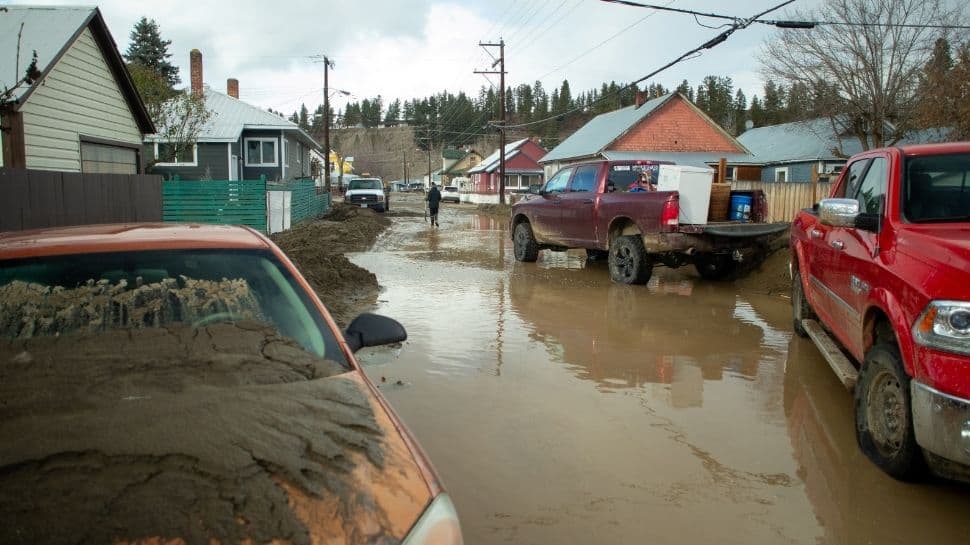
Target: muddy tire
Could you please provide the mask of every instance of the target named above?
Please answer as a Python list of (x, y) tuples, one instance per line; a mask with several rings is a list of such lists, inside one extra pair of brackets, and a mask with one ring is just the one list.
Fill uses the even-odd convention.
[(796, 269), (793, 274), (791, 299), (793, 316), (793, 329), (796, 334), (804, 338), (808, 336), (807, 332), (802, 325), (802, 320), (807, 319), (817, 319), (815, 314), (805, 297), (801, 279), (800, 272)]
[(704, 253), (694, 256), (694, 265), (700, 277), (706, 280), (722, 280), (734, 273), (737, 267), (737, 263), (731, 259), (731, 256), (726, 254), (715, 254)]
[(538, 256), (539, 248), (532, 231), (531, 226), (528, 222), (524, 221), (516, 225), (513, 236), (514, 248), (514, 256), (517, 261), (524, 262), (535, 262)]
[(586, 252), (587, 260), (592, 261), (603, 261), (609, 258), (609, 251), (605, 250), (586, 249), (585, 252)]
[(609, 267), (611, 278), (614, 282), (633, 285), (646, 284), (652, 275), (653, 263), (648, 256), (639, 235), (617, 237), (611, 245), (609, 252)]
[(899, 480), (913, 480), (922, 475), (925, 464), (920, 447), (916, 443), (912, 418), (910, 394), (910, 378), (905, 372), (899, 351), (895, 343), (879, 342), (866, 353), (859, 381), (854, 391), (856, 435), (858, 443), (863, 453), (887, 474)]

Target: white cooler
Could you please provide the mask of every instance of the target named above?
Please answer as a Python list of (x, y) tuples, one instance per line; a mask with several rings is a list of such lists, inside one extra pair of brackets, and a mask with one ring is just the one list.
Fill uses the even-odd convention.
[(715, 169), (680, 165), (660, 165), (659, 169), (657, 191), (678, 191), (680, 198), (679, 204), (680, 208), (679, 220), (680, 224), (707, 224), (711, 191)]

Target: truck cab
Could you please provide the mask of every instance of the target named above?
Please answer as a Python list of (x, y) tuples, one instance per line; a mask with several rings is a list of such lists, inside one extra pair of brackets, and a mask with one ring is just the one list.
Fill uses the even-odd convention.
[(791, 230), (793, 327), (798, 334), (811, 337), (841, 381), (854, 392), (857, 440), (863, 452), (888, 474), (901, 479), (916, 477), (927, 464), (937, 474), (970, 481), (970, 142), (886, 148), (868, 151), (850, 158), (828, 199), (797, 214)]

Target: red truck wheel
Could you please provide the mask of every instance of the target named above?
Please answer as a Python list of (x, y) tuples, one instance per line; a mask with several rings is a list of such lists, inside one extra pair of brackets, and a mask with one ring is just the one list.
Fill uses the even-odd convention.
[(916, 442), (913, 426), (910, 397), (910, 377), (905, 373), (899, 350), (895, 344), (881, 342), (876, 344), (866, 353), (860, 377), (854, 391), (856, 432), (859, 445), (864, 454), (889, 475), (899, 480), (911, 480), (919, 476), (924, 465), (921, 449)]
[(522, 262), (534, 262), (537, 260), (539, 249), (530, 225), (528, 222), (524, 221), (515, 226), (513, 238), (514, 246), (514, 255), (516, 260)]
[(644, 284), (648, 282), (652, 274), (653, 262), (648, 258), (640, 235), (618, 237), (610, 246), (609, 255), (609, 266), (611, 277), (614, 282), (625, 284)]

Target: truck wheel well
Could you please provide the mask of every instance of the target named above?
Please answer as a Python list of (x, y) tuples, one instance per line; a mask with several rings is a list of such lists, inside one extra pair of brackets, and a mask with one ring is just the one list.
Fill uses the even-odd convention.
[(515, 216), (512, 221), (511, 228), (512, 232), (514, 232), (515, 227), (519, 224), (524, 222), (528, 224), (528, 218), (523, 215), (519, 215)]
[(609, 228), (609, 235), (608, 239), (611, 247), (613, 241), (620, 236), (637, 235), (641, 234), (639, 229), (634, 221), (628, 218), (616, 218), (611, 224)]
[(896, 344), (896, 337), (891, 322), (888, 317), (881, 309), (873, 308), (868, 311), (864, 323), (863, 329), (865, 348), (866, 351), (876, 343), (881, 342)]

